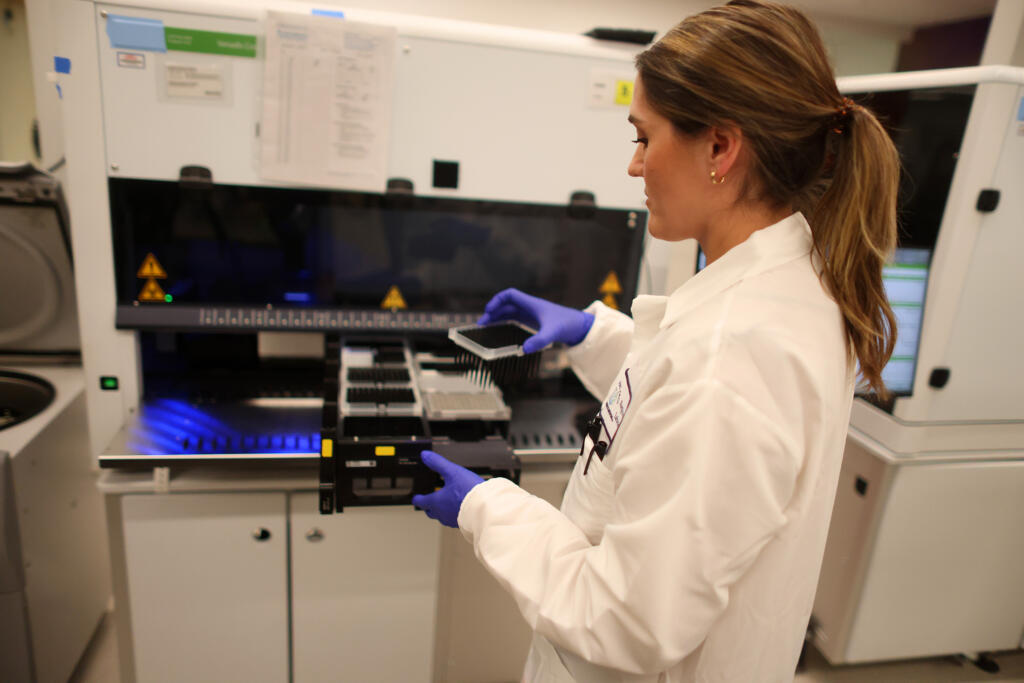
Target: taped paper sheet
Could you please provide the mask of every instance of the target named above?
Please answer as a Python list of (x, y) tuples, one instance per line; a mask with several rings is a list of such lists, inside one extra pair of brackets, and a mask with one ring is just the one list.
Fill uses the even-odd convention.
[(264, 179), (383, 193), (386, 182), (389, 134), (391, 121), (397, 29), (328, 17), (268, 12), (266, 23), (266, 58), (261, 133), (261, 175)]

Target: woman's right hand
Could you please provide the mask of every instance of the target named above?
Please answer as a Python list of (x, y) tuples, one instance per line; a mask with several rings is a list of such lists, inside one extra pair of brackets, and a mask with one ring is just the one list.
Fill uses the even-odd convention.
[(537, 329), (537, 333), (523, 343), (523, 352), (528, 353), (539, 351), (554, 342), (559, 342), (572, 346), (581, 342), (589, 331), (595, 319), (592, 314), (550, 302), (546, 300), (528, 295), (512, 287), (495, 295), (486, 306), (484, 314), (478, 321), (479, 326), (511, 319)]

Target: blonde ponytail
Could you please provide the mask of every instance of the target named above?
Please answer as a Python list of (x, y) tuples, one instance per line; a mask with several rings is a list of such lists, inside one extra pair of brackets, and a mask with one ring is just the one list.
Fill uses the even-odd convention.
[(824, 192), (815, 205), (809, 218), (817, 252), (822, 257), (824, 281), (839, 305), (844, 318), (851, 355), (859, 361), (860, 373), (864, 383), (882, 399), (889, 397), (880, 373), (893, 352), (896, 335), (896, 322), (882, 283), (882, 268), (895, 249), (897, 232), (896, 217), (900, 165), (898, 154), (889, 136), (873, 114), (865, 108), (855, 104), (849, 107), (849, 118), (837, 134), (832, 171)]

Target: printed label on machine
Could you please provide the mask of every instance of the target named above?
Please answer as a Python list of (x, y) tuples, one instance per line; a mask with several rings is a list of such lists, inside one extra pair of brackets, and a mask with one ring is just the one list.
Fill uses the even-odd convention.
[(633, 92), (633, 73), (613, 71), (603, 69), (592, 69), (588, 78), (586, 93), (586, 103), (589, 108), (596, 109), (628, 107), (632, 100)]
[(213, 65), (200, 66), (181, 64), (167, 64), (165, 69), (166, 87), (166, 95), (170, 98), (179, 98), (209, 100), (221, 100), (224, 96), (224, 75), (221, 67)]
[(141, 53), (133, 52), (117, 51), (117, 61), (119, 67), (129, 68), (144, 69), (145, 67), (145, 55)]

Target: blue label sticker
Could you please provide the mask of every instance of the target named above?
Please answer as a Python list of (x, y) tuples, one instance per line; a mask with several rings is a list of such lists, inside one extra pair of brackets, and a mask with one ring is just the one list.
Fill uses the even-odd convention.
[(69, 58), (54, 56), (54, 70), (58, 73), (69, 74), (71, 69), (71, 62)]
[(318, 9), (314, 8), (311, 13), (315, 16), (321, 16), (338, 18), (343, 19), (345, 16), (343, 11), (331, 10)]
[(1022, 98), (1020, 102), (1017, 117), (1017, 121), (1024, 121), (1024, 98)]
[(113, 48), (166, 52), (166, 42), (163, 22), (159, 20), (110, 14), (107, 18), (106, 32)]

